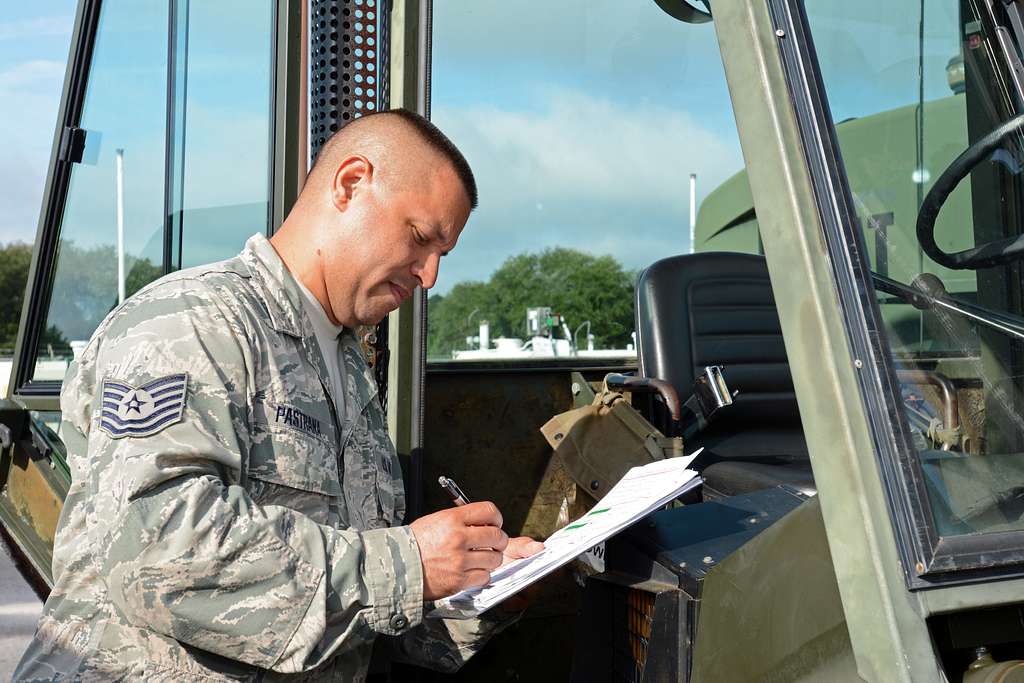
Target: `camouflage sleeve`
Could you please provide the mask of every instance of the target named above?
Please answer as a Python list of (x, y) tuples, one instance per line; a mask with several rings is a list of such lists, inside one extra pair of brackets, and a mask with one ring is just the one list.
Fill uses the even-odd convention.
[(448, 673), (455, 672), (492, 637), (517, 621), (522, 612), (509, 613), (496, 608), (485, 613), (478, 618), (462, 620), (450, 619), (426, 619), (418, 626), (405, 634), (381, 639), (379, 646), (384, 648), (386, 656), (392, 661), (408, 663)]
[(312, 669), (337, 652), (371, 642), (378, 634), (396, 635), (422, 621), (422, 576), (418, 548), (408, 527), (356, 532), (335, 530), (287, 507), (255, 504), (240, 479), (248, 446), (247, 411), (253, 360), (243, 320), (214, 294), (193, 284), (162, 286), (140, 293), (112, 322), (99, 343), (82, 360), (93, 368), (91, 380), (78, 383), (102, 403), (105, 378), (114, 377), (135, 388), (178, 373), (187, 375), (187, 393), (180, 418), (151, 434), (116, 435), (98, 426), (104, 414), (95, 406), (85, 426), (92, 493), (90, 541), (105, 550), (104, 569), (110, 600), (129, 622), (225, 657), (286, 673)]

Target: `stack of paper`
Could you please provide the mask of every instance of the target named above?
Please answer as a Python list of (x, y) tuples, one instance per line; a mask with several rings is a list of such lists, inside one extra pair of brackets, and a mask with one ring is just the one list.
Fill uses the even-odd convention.
[(478, 615), (654, 511), (702, 483), (697, 473), (687, 468), (700, 451), (693, 455), (663, 460), (631, 469), (588, 513), (558, 531), (546, 540), (544, 550), (534, 556), (514, 561), (492, 572), (490, 583), (483, 587), (466, 590), (436, 602), (435, 609), (427, 616), (445, 618), (468, 618)]

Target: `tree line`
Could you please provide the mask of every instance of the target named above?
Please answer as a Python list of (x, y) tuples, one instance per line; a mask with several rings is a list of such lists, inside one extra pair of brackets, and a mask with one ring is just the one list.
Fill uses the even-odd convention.
[[(80, 248), (73, 241), (60, 240), (44, 332), (40, 341), (40, 351), (53, 350), (56, 355), (69, 355), (71, 340), (87, 340), (106, 314), (117, 305), (117, 256), (115, 246), (107, 244)], [(0, 247), (0, 354), (8, 355), (12, 352), (16, 342), (31, 261), (32, 245), (20, 242), (13, 242)], [(162, 274), (162, 267), (146, 258), (127, 257), (125, 283), (127, 297)]]
[[(466, 337), (477, 335), (480, 321), (489, 321), (491, 338), (506, 337), (527, 338), (526, 311), (531, 307), (550, 307), (553, 313), (563, 315), (572, 331), (580, 330), (580, 347), (585, 348), (587, 320), (597, 348), (623, 348), (630, 342), (633, 329), (633, 292), (635, 273), (624, 269), (612, 256), (595, 256), (570, 248), (554, 248), (534, 253), (525, 253), (510, 257), (485, 282), (467, 281), (456, 284), (448, 293), (429, 297), (428, 357), (451, 358), (452, 351), (466, 348)], [(80, 246), (63, 239), (59, 245), (41, 350), (63, 355), (70, 353), (69, 341), (88, 339), (101, 320), (117, 304), (116, 251), (113, 245)], [(0, 354), (10, 354), (16, 342), (33, 246), (15, 241), (0, 248)], [(162, 267), (147, 258), (127, 258), (126, 295), (130, 295), (162, 274)]]
[[(479, 322), (486, 320), (490, 325), (490, 338), (505, 337), (527, 338), (526, 312), (529, 307), (551, 307), (552, 313), (564, 316), (571, 331), (575, 331), (588, 320), (595, 339), (595, 348), (623, 348), (632, 341), (634, 272), (625, 270), (612, 256), (595, 256), (570, 248), (552, 248), (535, 253), (525, 253), (510, 257), (485, 282), (469, 281), (458, 283), (446, 294), (430, 296), (428, 300), (428, 357), (436, 359), (451, 358), (454, 350), (466, 349), (466, 337), (478, 335)], [(585, 331), (581, 330), (579, 346), (585, 348)]]

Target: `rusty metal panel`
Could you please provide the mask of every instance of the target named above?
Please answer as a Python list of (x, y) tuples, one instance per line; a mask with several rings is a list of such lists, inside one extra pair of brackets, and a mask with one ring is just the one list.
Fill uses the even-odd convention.
[[(511, 534), (535, 533), (556, 515), (562, 499), (557, 495), (537, 495), (552, 453), (539, 429), (550, 417), (572, 407), (569, 372), (564, 370), (500, 374), (468, 373), (427, 373), (423, 470), (423, 512), (428, 513), (451, 505), (451, 501), (436, 483), (440, 474), (454, 478), (472, 500), (492, 500), (503, 513), (506, 531)], [(532, 511), (535, 504), (544, 509)]]

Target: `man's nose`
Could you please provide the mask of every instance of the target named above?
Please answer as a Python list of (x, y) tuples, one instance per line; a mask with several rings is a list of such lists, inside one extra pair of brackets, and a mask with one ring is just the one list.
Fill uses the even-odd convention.
[(432, 253), (423, 261), (422, 265), (417, 264), (414, 274), (420, 282), (420, 286), (424, 289), (429, 289), (434, 286), (438, 275), (440, 256)]

